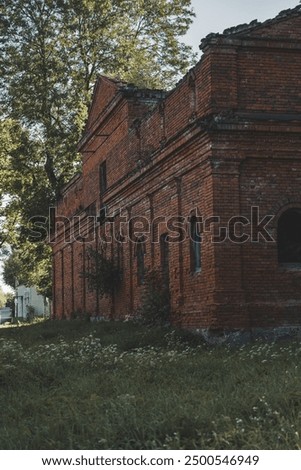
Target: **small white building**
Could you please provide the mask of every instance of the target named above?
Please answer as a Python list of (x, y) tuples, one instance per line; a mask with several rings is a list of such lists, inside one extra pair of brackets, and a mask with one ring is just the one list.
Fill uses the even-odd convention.
[(34, 310), (34, 316), (49, 316), (50, 311), (49, 306), (49, 301), (45, 296), (38, 294), (35, 287), (27, 287), (23, 285), (16, 286), (15, 309), (15, 317), (18, 318), (26, 319), (31, 310), (31, 306)]
[(11, 322), (12, 318), (12, 309), (9, 307), (2, 307), (4, 308), (0, 308), (0, 326), (2, 323)]

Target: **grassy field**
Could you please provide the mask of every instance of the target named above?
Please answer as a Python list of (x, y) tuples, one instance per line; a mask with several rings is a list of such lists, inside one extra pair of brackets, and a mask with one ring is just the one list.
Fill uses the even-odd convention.
[(301, 344), (296, 342), (279, 342), (275, 344), (258, 342), (234, 349), (226, 346), (210, 347), (202, 344), (201, 340), (190, 334), (162, 328), (147, 328), (137, 324), (112, 322), (102, 323), (45, 321), (33, 325), (0, 328), (0, 449), (301, 449)]

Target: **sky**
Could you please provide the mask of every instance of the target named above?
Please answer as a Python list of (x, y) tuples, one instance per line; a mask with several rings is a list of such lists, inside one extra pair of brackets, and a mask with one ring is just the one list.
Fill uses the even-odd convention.
[(194, 50), (198, 53), (201, 39), (211, 32), (223, 32), (224, 29), (244, 23), (248, 23), (255, 19), (261, 22), (276, 16), (280, 11), (296, 7), (299, 3), (299, 0), (192, 0), (192, 4), (196, 17), (193, 24), (185, 38), (185, 42), (193, 46)]
[[(255, 19), (262, 21), (275, 17), (280, 11), (295, 7), (300, 2), (297, 0), (192, 0), (192, 4), (196, 17), (188, 33), (185, 38), (185, 42), (193, 47), (196, 52), (199, 52), (199, 46), (201, 39), (211, 32), (223, 32), (224, 29), (244, 23), (248, 23)], [(4, 286), (1, 277), (1, 263), (0, 266), (0, 286), (7, 290), (6, 286)]]

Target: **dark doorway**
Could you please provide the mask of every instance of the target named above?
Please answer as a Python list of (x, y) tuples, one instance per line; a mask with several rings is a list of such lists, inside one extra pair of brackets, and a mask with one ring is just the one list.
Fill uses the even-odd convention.
[(301, 209), (293, 208), (289, 209), (280, 216), (278, 223), (278, 259), (279, 263), (301, 263)]

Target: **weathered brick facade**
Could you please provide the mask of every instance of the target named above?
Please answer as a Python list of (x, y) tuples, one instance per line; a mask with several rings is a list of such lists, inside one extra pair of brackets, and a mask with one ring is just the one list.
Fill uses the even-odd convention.
[[(69, 217), (70, 223), (58, 223), (53, 243), (54, 316), (70, 318), (75, 312), (85, 312), (93, 316), (120, 318), (133, 314), (139, 305), (141, 290), (137, 277), (137, 232), (144, 232), (144, 263), (146, 268), (159, 267), (162, 262), (162, 247), (159, 242), (161, 234), (177, 235), (176, 222), (186, 231), (180, 242), (168, 243), (168, 263), (172, 321), (184, 327), (222, 329), (269, 327), (301, 324), (301, 264), (299, 259), (279, 260), (278, 219), (289, 209), (301, 210), (301, 11), (300, 6), (262, 24), (256, 22), (207, 37), (202, 42), (203, 55), (200, 61), (181, 81), (172, 92), (139, 89), (101, 76), (97, 82), (85, 132), (79, 146), (83, 158), (82, 173), (66, 186), (57, 204), (57, 216)], [(96, 246), (105, 229), (116, 237), (125, 237), (120, 252), (123, 277), (121, 286), (111, 299), (98, 298), (81, 274), (88, 269), (87, 250), (89, 245)], [(202, 217), (201, 267), (193, 269), (194, 253), (189, 230), (194, 215)], [(104, 204), (111, 223), (97, 225), (95, 240), (91, 215), (98, 214)], [(116, 256), (118, 241), (107, 242), (107, 255)], [(138, 217), (154, 223), (150, 234), (139, 223)], [(230, 224), (230, 235), (223, 242), (224, 228)], [(260, 225), (260, 221), (269, 215), (274, 216), (264, 228), (267, 219)], [(132, 221), (130, 228), (125, 219)], [(77, 229), (80, 220), (80, 235)]]

